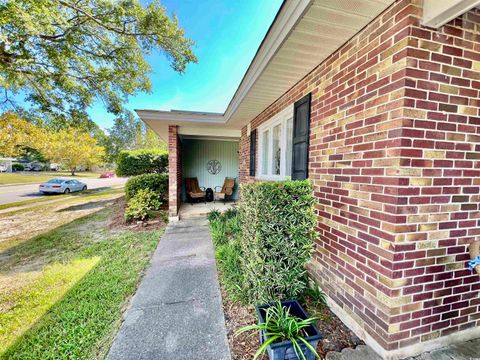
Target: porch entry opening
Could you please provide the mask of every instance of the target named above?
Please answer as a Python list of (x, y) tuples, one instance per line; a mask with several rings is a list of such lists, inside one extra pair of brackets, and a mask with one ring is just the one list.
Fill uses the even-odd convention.
[(199, 139), (183, 139), (182, 144), (182, 202), (187, 202), (185, 179), (190, 178), (197, 178), (199, 186), (206, 189), (210, 188), (214, 191), (219, 191), (224, 184), (225, 178), (235, 178), (235, 185), (232, 200), (238, 199), (239, 156), (239, 144), (238, 140), (221, 140)]

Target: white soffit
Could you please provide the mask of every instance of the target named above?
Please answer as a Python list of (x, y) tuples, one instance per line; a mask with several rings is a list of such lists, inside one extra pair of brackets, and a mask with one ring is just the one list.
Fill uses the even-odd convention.
[[(261, 50), (257, 55), (225, 113), (226, 122), (234, 126), (241, 126), (256, 116), (294, 85), (370, 22), (396, 0), (314, 0), (305, 7), (304, 13), (284, 41), (281, 46), (271, 58), (261, 74), (250, 87), (247, 91), (242, 92), (242, 87), (253, 67)], [(291, 1), (287, 0), (286, 6), (298, 0)], [(283, 20), (280, 16), (278, 21)]]
[(231, 134), (221, 134), (221, 129), (239, 130), (294, 85), (392, 4), (396, 0), (285, 0), (224, 114), (218, 114), (182, 111), (135, 110), (141, 119), (164, 139), (168, 141), (168, 124), (195, 129), (199, 126), (209, 128), (209, 134), (216, 133), (220, 136), (231, 136)]
[(480, 0), (424, 0), (423, 7), (423, 15), (422, 24), (427, 27), (438, 28), (475, 7), (480, 5)]
[(203, 112), (181, 111), (174, 110), (170, 111), (150, 110), (135, 110), (141, 119), (164, 140), (168, 142), (168, 125), (179, 125), (179, 135), (188, 135), (217, 136), (231, 138), (239, 138), (241, 131), (238, 129), (233, 129), (229, 126), (225, 125), (223, 114)]

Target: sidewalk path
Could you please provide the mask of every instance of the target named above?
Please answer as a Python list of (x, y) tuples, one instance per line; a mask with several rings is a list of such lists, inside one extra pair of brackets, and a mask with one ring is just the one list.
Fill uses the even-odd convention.
[(179, 360), (185, 359), (220, 360), (229, 360), (230, 357), (212, 243), (206, 219), (194, 219), (170, 223), (154, 254), (150, 265), (125, 315), (124, 322), (114, 341), (107, 360), (150, 359)]

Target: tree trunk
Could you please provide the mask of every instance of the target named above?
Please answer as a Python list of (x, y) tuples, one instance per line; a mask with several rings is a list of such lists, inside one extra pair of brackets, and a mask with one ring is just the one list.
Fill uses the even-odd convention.
[(74, 176), (75, 176), (75, 170), (77, 169), (74, 168), (72, 169), (71, 170), (71, 175)]

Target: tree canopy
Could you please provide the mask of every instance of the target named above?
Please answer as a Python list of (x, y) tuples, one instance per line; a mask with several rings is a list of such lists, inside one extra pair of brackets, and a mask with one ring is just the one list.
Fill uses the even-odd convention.
[(159, 137), (131, 112), (128, 111), (115, 119), (113, 126), (108, 129), (108, 135), (104, 139), (100, 141), (101, 145), (105, 147), (106, 153), (106, 162), (113, 163), (117, 161), (118, 156), (122, 150), (147, 149), (167, 150), (167, 146)]
[(42, 147), (46, 140), (46, 132), (42, 129), (37, 127), (29, 122), (22, 119), (12, 112), (8, 112), (0, 116), (0, 155), (11, 157), (15, 157), (21, 155), (27, 148)]
[(89, 166), (101, 164), (104, 154), (104, 148), (97, 145), (97, 141), (90, 135), (78, 129), (70, 128), (68, 129), (62, 129), (49, 135), (47, 146), (45, 146), (44, 155), (50, 162), (60, 163), (66, 166), (70, 171), (73, 176), (78, 166)]
[(14, 96), (24, 94), (28, 103), (33, 106), (38, 113), (43, 115), (71, 119), (73, 114), (82, 115), (95, 99), (100, 99), (111, 113), (118, 114), (123, 110), (123, 104), (128, 96), (140, 91), (151, 91), (151, 85), (148, 75), (152, 69), (144, 57), (154, 51), (159, 51), (165, 55), (176, 72), (183, 73), (190, 62), (197, 62), (192, 50), (193, 42), (186, 37), (175, 16), (168, 16), (164, 7), (156, 0), (145, 6), (138, 0), (0, 0), (0, 87), (4, 90), (0, 97), (0, 104), (7, 108), (19, 107)]

